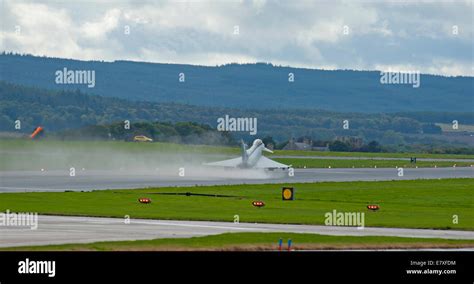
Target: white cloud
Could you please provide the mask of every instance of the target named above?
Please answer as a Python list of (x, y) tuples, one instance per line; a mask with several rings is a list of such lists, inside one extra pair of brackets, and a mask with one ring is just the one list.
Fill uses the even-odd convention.
[[(50, 55), (57, 54), (60, 56), (71, 56), (81, 49), (76, 42), (77, 38), (71, 32), (72, 23), (67, 11), (62, 9), (51, 9), (43, 4), (32, 4), (17, 3), (13, 4), (6, 4), (6, 8), (9, 9), (13, 22), (6, 24), (2, 24), (2, 28), (7, 26), (11, 29), (5, 29), (2, 33), (2, 41), (7, 50), (12, 47), (13, 50), (21, 52), (27, 52), (35, 54), (46, 54)], [(19, 27), (18, 34), (13, 27)]]
[(105, 12), (104, 16), (96, 21), (87, 21), (79, 27), (80, 31), (82, 37), (89, 39), (104, 39), (108, 32), (112, 31), (118, 27), (119, 18), (121, 15), (121, 11), (118, 9), (112, 9)]
[[(472, 24), (472, 2), (398, 2), (362, 1), (358, 2), (340, 1), (272, 1), (259, 0), (247, 1), (165, 1), (153, 2), (141, 1), (55, 2), (43, 1), (37, 2), (2, 0), (2, 32), (0, 36), (1, 50), (68, 58), (110, 60), (125, 59), (161, 62), (215, 65), (233, 62), (252, 62), (261, 61), (293, 66), (317, 68), (371, 69), (386, 66), (407, 66), (425, 72), (448, 75), (473, 75), (472, 64), (473, 33)], [(452, 35), (453, 24), (458, 26), (459, 35)], [(124, 25), (130, 26), (130, 35), (124, 35)], [(233, 34), (235, 24), (239, 26), (240, 35)], [(342, 28), (347, 25), (350, 34), (345, 35)], [(17, 25), (21, 27), (21, 34), (14, 33)]]
[(433, 74), (441, 74), (447, 76), (457, 76), (465, 74), (473, 74), (472, 65), (468, 63), (464, 63), (456, 62), (446, 59), (434, 59), (426, 65), (401, 64), (383, 65), (385, 64), (371, 66), (371, 67), (367, 69), (373, 69), (382, 71), (403, 72), (419, 72)]

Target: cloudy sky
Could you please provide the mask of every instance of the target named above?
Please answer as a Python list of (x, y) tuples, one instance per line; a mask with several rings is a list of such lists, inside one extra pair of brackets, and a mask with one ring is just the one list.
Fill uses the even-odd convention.
[(394, 70), (418, 70), (424, 73), (448, 75), (465, 75), (474, 76), (473, 59), (474, 48), (473, 43), (473, 1), (293, 1), (249, 0), (231, 1), (21, 1), (1, 0), (1, 20), (0, 50), (67, 58), (110, 61), (120, 59), (156, 62), (208, 65), (218, 65), (233, 62), (270, 62), (274, 64), (323, 69)]

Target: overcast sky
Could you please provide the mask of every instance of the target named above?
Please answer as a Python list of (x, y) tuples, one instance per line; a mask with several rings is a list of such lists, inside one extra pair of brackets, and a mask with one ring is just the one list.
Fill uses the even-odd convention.
[(156, 62), (207, 65), (218, 65), (227, 63), (270, 62), (274, 64), (323, 69), (395, 70), (418, 70), (424, 73), (448, 75), (465, 75), (474, 76), (473, 59), (473, 1), (274, 1), (256, 0), (195, 2), (169, 1), (19, 1), (1, 0), (1, 20), (0, 50), (68, 58), (111, 61), (121, 59)]

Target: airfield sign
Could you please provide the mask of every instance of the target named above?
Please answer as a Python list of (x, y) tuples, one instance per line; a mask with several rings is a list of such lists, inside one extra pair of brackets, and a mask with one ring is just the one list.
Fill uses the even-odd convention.
[(292, 187), (283, 187), (282, 190), (282, 200), (286, 201), (289, 200), (294, 200), (294, 188)]

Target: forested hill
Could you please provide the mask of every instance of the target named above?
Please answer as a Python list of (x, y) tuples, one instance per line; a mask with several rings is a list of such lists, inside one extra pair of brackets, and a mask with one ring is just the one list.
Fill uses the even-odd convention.
[[(140, 121), (155, 122), (195, 122), (209, 125), (213, 129), (217, 128), (217, 119), (228, 115), (232, 117), (253, 117), (258, 119), (257, 137), (263, 137), (269, 135), (280, 141), (293, 137), (308, 135), (316, 139), (330, 140), (337, 136), (358, 136), (367, 141), (376, 140), (386, 143), (393, 143), (402, 141), (406, 135), (407, 143), (424, 142), (436, 143), (432, 137), (426, 139), (422, 134), (438, 134), (442, 129), (432, 124), (437, 122), (450, 123), (454, 118), (462, 124), (474, 124), (474, 116), (472, 112), (464, 113), (400, 113), (386, 114), (342, 113), (320, 110), (297, 109), (293, 110), (255, 110), (216, 107), (202, 107), (172, 103), (135, 102), (114, 98), (109, 98), (84, 94), (79, 91), (54, 91), (16, 85), (0, 81), (0, 131), (15, 131), (15, 121), (20, 119), (22, 127), (21, 132), (30, 133), (37, 125), (42, 125), (49, 131), (76, 128), (91, 125), (98, 125), (129, 120), (133, 123)], [(249, 137), (248, 133), (240, 132), (234, 132), (235, 137)], [(349, 129), (342, 129), (343, 120), (351, 121)]]
[[(331, 71), (315, 70), (273, 66), (269, 64), (232, 64), (216, 67), (209, 67), (186, 65), (145, 63), (125, 61), (108, 62), (92, 61), (83, 61), (53, 58), (13, 55), (2, 53), (0, 57), (0, 80), (30, 86), (59, 90), (65, 89), (74, 90), (78, 89), (89, 94), (121, 98), (130, 100), (188, 104), (202, 106), (260, 109), (321, 109), (342, 112), (392, 112), (415, 111), (472, 112), (474, 77), (447, 77), (427, 75), (421, 75), (420, 88), (415, 88), (411, 85), (389, 85), (380, 83), (380, 71), (351, 71), (347, 70)], [(56, 84), (55, 72), (65, 68), (72, 70), (95, 70), (95, 86), (89, 89), (86, 85), (70, 84)], [(294, 73), (294, 82), (288, 82), (288, 73)], [(179, 82), (179, 73), (184, 73), (184, 82)]]

